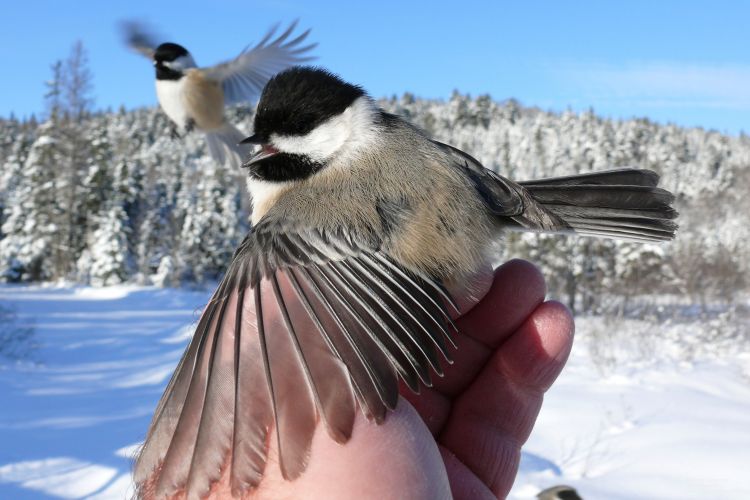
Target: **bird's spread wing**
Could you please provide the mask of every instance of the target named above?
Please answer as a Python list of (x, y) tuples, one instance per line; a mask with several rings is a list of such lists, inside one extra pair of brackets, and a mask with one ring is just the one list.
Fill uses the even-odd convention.
[(234, 59), (214, 66), (202, 69), (208, 78), (221, 82), (224, 92), (226, 104), (233, 104), (250, 100), (259, 95), (266, 82), (275, 74), (291, 66), (312, 60), (314, 58), (306, 54), (316, 46), (316, 44), (303, 45), (310, 31), (309, 29), (298, 36), (290, 38), (297, 24), (296, 20), (281, 34), (275, 38), (277, 27), (272, 28), (257, 45), (244, 51)]
[(131, 49), (152, 60), (156, 49), (159, 44), (156, 40), (156, 36), (143, 24), (136, 21), (124, 21), (119, 24), (126, 43)]
[(452, 304), (442, 286), (427, 276), (404, 269), (377, 249), (380, 244), (362, 240), (344, 230), (327, 232), (261, 221), (238, 247), (226, 275), (202, 314), (193, 338), (158, 405), (147, 439), (136, 461), (135, 482), (155, 492), (158, 498), (186, 488), (189, 498), (203, 495), (222, 474), (228, 474), (235, 494), (259, 484), (264, 471), (270, 429), (276, 428), (282, 475), (289, 479), (299, 476), (306, 467), (312, 436), (320, 419), (333, 439), (345, 443), (351, 435), (357, 402), (365, 415), (379, 423), (398, 400), (398, 376), (416, 392), (420, 382), (430, 386), (430, 369), (441, 375), (440, 355), (448, 359), (449, 329), (454, 328), (445, 308)]

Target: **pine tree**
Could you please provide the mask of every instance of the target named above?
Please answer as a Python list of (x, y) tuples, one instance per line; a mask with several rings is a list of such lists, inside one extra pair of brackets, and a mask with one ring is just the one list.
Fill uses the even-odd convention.
[(64, 112), (63, 105), (62, 87), (64, 83), (63, 64), (61, 60), (57, 60), (51, 67), (52, 73), (51, 79), (45, 82), (47, 90), (44, 96), (47, 118), (55, 123), (59, 122), (63, 117)]
[(64, 105), (70, 119), (75, 122), (79, 123), (90, 114), (94, 101), (92, 96), (93, 86), (93, 76), (88, 66), (88, 56), (82, 41), (78, 40), (74, 44), (64, 66), (62, 91), (64, 96)]
[(89, 280), (92, 285), (98, 286), (118, 284), (126, 281), (129, 276), (129, 262), (127, 217), (123, 207), (116, 203), (109, 203), (106, 210), (97, 217), (97, 228), (91, 236), (86, 250), (79, 261), (89, 266)]
[(139, 237), (135, 247), (135, 253), (140, 282), (145, 283), (153, 282), (160, 286), (179, 284), (179, 280), (175, 274), (173, 251), (176, 242), (173, 217), (174, 205), (167, 195), (167, 189), (164, 183), (158, 183), (148, 194), (144, 208), (145, 214), (138, 225), (137, 230)]
[(228, 264), (234, 249), (238, 243), (240, 226), (239, 191), (225, 167), (221, 166), (205, 165), (211, 161), (203, 161), (205, 168), (201, 169), (202, 174), (198, 183), (194, 200), (188, 205), (179, 241), (178, 259), (183, 280), (201, 282), (207, 279), (216, 279), (222, 274)]
[(61, 255), (68, 250), (59, 238), (59, 222), (64, 208), (59, 205), (57, 171), (51, 167), (59, 162), (62, 150), (55, 123), (47, 122), (40, 127), (39, 136), (32, 146), (14, 190), (10, 194), (5, 212), (7, 218), (2, 227), (2, 232), (6, 235), (0, 242), (0, 278), (6, 281), (36, 281), (57, 278), (57, 265)]

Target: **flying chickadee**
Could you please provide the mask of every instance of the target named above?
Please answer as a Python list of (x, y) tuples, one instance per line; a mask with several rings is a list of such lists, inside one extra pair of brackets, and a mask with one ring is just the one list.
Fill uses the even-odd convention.
[(382, 111), (363, 90), (322, 69), (296, 66), (273, 77), (263, 90), (254, 120), (255, 134), (243, 141), (256, 147), (245, 165), (254, 202), (253, 227), (236, 251), (226, 274), (201, 316), (194, 335), (159, 404), (135, 467), (135, 480), (141, 491), (160, 499), (185, 490), (188, 499), (201, 497), (222, 474), (237, 496), (258, 485), (264, 475), (269, 438), (278, 440), (280, 472), (291, 481), (305, 470), (314, 429), (321, 421), (331, 438), (343, 444), (350, 438), (357, 405), (370, 420), (380, 423), (398, 401), (398, 378), (414, 391), (431, 384), (431, 372), (442, 375), (441, 357), (450, 362), (453, 326), (447, 310), (455, 307), (443, 284), (460, 284), (488, 259), (493, 242), (507, 230), (581, 234), (653, 242), (673, 239), (676, 228), (672, 194), (657, 187), (658, 174), (647, 170), (622, 169), (524, 182), (514, 182), (488, 170), (464, 151), (433, 140), (400, 117)]
[(317, 44), (302, 45), (310, 32), (308, 30), (294, 38), (290, 37), (297, 23), (293, 23), (275, 39), (276, 27), (272, 28), (255, 47), (244, 50), (237, 58), (210, 67), (198, 68), (191, 54), (183, 47), (175, 43), (165, 43), (157, 44), (143, 26), (134, 22), (127, 22), (122, 25), (128, 45), (136, 51), (152, 60), (156, 71), (156, 92), (160, 106), (176, 127), (187, 132), (195, 128), (205, 133), (210, 155), (218, 162), (239, 166), (247, 152), (246, 148), (237, 144), (246, 136), (227, 121), (224, 115), (224, 106), (255, 99), (269, 78), (290, 66), (314, 59), (307, 55)]

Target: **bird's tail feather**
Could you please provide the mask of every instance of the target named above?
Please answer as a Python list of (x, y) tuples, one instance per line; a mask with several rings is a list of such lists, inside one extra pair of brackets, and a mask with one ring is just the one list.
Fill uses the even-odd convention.
[(233, 167), (237, 167), (241, 166), (249, 152), (248, 146), (238, 144), (247, 136), (231, 124), (227, 123), (220, 128), (206, 131), (206, 139), (209, 153), (214, 160), (221, 164), (227, 164)]
[(539, 202), (544, 209), (563, 222), (566, 227), (561, 232), (572, 231), (581, 234), (642, 241), (665, 241), (673, 238), (678, 225), (674, 222), (678, 212), (671, 206), (675, 198), (670, 192), (657, 187), (659, 177), (654, 171), (631, 169), (617, 169), (593, 173), (537, 180), (520, 183), (535, 201)]

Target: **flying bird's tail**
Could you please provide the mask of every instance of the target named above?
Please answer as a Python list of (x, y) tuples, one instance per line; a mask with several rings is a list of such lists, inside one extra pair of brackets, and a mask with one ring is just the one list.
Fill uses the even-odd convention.
[(243, 133), (231, 124), (225, 123), (222, 127), (215, 129), (206, 131), (206, 139), (209, 153), (214, 160), (221, 164), (228, 164), (233, 167), (237, 167), (241, 166), (249, 152), (249, 147), (239, 144), (247, 135)]
[(526, 229), (556, 232), (572, 232), (581, 234), (639, 241), (665, 241), (673, 238), (678, 225), (674, 222), (678, 212), (671, 206), (675, 196), (658, 186), (659, 176), (654, 171), (634, 169), (616, 169), (592, 173), (536, 180), (519, 183), (538, 204), (530, 209), (540, 209), (556, 221), (553, 228), (534, 227), (535, 217), (528, 217), (527, 210), (515, 221)]

